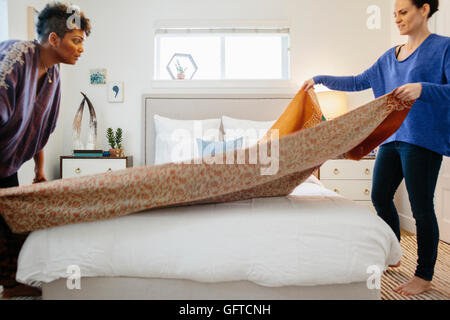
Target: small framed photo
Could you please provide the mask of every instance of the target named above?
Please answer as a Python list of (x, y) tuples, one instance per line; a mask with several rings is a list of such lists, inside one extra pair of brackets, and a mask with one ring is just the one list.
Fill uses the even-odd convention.
[(90, 70), (90, 83), (91, 85), (106, 84), (107, 74), (107, 70), (105, 69), (94, 69)]
[(108, 102), (117, 103), (123, 102), (124, 100), (124, 92), (123, 88), (124, 86), (122, 81), (112, 81), (108, 82)]

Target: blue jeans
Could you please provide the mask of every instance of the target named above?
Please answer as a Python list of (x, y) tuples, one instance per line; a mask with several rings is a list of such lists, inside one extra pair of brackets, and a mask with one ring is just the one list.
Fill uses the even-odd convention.
[(371, 198), (378, 215), (391, 227), (400, 242), (400, 230), (399, 217), (393, 199), (396, 191), (404, 177), (414, 219), (416, 223), (418, 254), (417, 266), (415, 276), (431, 281), (434, 273), (434, 268), (437, 258), (439, 238), (439, 230), (434, 208), (434, 193), (443, 157), (439, 154), (424, 148), (400, 141), (396, 141), (380, 146), (375, 164)]

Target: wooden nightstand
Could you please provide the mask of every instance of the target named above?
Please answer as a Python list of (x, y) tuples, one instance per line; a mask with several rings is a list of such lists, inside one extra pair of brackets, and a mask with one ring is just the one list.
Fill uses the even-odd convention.
[(132, 156), (124, 157), (84, 157), (64, 156), (60, 156), (60, 178), (66, 178), (77, 177), (85, 175), (102, 173), (124, 169), (129, 168), (133, 166), (133, 160)]
[(375, 159), (373, 158), (365, 158), (359, 161), (338, 159), (340, 160), (330, 160), (324, 163), (319, 170), (319, 179), (325, 186), (327, 188), (341, 195), (362, 205), (369, 207), (374, 213), (376, 212), (372, 204), (371, 198), (372, 178)]

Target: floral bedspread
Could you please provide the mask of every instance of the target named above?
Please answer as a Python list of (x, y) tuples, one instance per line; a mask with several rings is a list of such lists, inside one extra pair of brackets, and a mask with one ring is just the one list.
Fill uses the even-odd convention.
[[(189, 163), (172, 163), (139, 167), (101, 174), (52, 181), (43, 183), (0, 190), (0, 212), (14, 233), (20, 233), (62, 225), (108, 219), (155, 208), (241, 200), (250, 198), (283, 196), (288, 194), (311, 175), (313, 171), (329, 159), (339, 157), (357, 160), (362, 158), (396, 131), (400, 126), (411, 108), (413, 101), (405, 103), (398, 100), (390, 93), (330, 121), (324, 121), (314, 91), (299, 92), (265, 137), (256, 145), (243, 150), (235, 150), (202, 159), (194, 159)], [(256, 153), (258, 161), (252, 161)]]

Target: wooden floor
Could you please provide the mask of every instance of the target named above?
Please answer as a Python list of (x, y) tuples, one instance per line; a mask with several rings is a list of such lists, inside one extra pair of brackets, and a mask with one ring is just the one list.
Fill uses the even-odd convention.
[(411, 233), (403, 229), (401, 229), (401, 235), (404, 236), (412, 236), (416, 234), (412, 233)]

